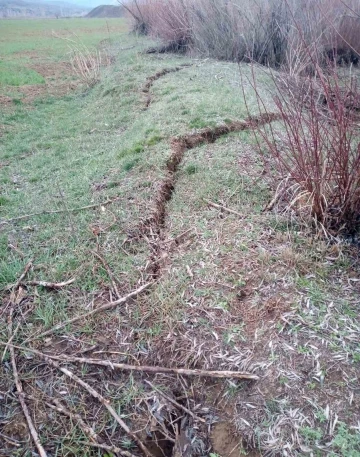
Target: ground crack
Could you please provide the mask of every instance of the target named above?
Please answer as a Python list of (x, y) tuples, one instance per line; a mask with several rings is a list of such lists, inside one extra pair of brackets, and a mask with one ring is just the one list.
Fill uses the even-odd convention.
[(166, 168), (165, 175), (160, 184), (154, 200), (153, 209), (150, 217), (142, 223), (143, 233), (150, 236), (149, 242), (151, 249), (151, 253), (149, 261), (147, 265), (147, 271), (153, 279), (158, 279), (161, 274), (162, 264), (166, 256), (164, 248), (164, 231), (167, 213), (167, 204), (171, 200), (175, 187), (177, 179), (177, 172), (186, 151), (205, 143), (213, 143), (220, 137), (233, 132), (237, 132), (250, 129), (254, 129), (266, 124), (280, 119), (281, 115), (274, 113), (265, 113), (257, 116), (253, 116), (249, 117), (243, 121), (235, 121), (212, 128), (205, 128), (197, 132), (171, 138), (170, 142), (171, 148), (171, 153), (166, 163)]
[(146, 79), (146, 82), (143, 87), (142, 90), (143, 93), (146, 94), (145, 105), (145, 109), (147, 109), (151, 103), (152, 99), (150, 92), (150, 89), (156, 80), (157, 80), (169, 73), (172, 73), (177, 72), (183, 69), (191, 66), (193, 64), (182, 64), (182, 65), (172, 68), (167, 68), (160, 71), (150, 76)]

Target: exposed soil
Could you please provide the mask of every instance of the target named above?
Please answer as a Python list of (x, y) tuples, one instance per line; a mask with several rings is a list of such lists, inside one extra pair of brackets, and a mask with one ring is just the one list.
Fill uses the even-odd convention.
[(45, 84), (39, 85), (33, 85), (23, 86), (19, 89), (23, 97), (21, 100), (25, 103), (31, 103), (35, 100), (45, 95), (61, 97), (76, 89), (76, 83), (72, 82), (70, 83), (66, 83), (50, 85)]
[[(13, 88), (14, 94), (13, 98), (5, 95), (0, 95), (0, 105), (7, 106), (12, 105), (14, 98), (20, 99), (22, 103), (31, 103), (36, 99), (43, 96), (54, 96), (61, 97), (76, 89), (79, 83), (79, 81), (70, 63), (65, 61), (63, 62), (54, 62), (48, 63), (40, 62), (29, 65), (29, 67), (41, 75), (46, 79), (44, 84), (25, 85)], [(30, 58), (37, 58), (35, 55)], [(15, 96), (15, 91), (19, 95)]]
[(185, 54), (188, 50), (189, 52), (189, 44), (187, 40), (185, 39), (178, 39), (180, 40), (170, 42), (170, 43), (161, 46), (155, 47), (151, 47), (144, 51), (145, 54), (157, 54), (176, 53)]
[(151, 88), (155, 81), (159, 79), (163, 76), (170, 73), (177, 72), (187, 67), (192, 66), (189, 64), (183, 64), (183, 65), (176, 67), (172, 68), (164, 69), (151, 76), (147, 78), (146, 82), (142, 90), (143, 93), (148, 95), (147, 96), (145, 102), (145, 109), (148, 108), (152, 100), (151, 96), (149, 93)]
[(152, 247), (152, 255), (150, 261), (150, 274), (154, 279), (158, 278), (162, 260), (164, 258), (162, 250), (162, 242), (164, 237), (162, 232), (165, 224), (167, 204), (172, 197), (175, 187), (177, 177), (176, 173), (186, 151), (196, 147), (204, 143), (213, 143), (220, 137), (228, 134), (232, 132), (238, 132), (249, 129), (253, 129), (274, 121), (280, 118), (279, 114), (271, 113), (268, 113), (254, 117), (251, 117), (243, 121), (234, 121), (230, 123), (211, 128), (205, 128), (197, 132), (170, 139), (172, 153), (166, 163), (166, 175), (160, 184), (154, 200), (154, 205), (151, 217), (144, 222), (145, 231), (151, 233), (155, 238)]
[(212, 428), (211, 434), (210, 436), (213, 448), (213, 452), (220, 456), (235, 457), (239, 457), (239, 451), (241, 448), (241, 437), (237, 436), (236, 431), (228, 422), (220, 422), (215, 424)]
[[(19, 51), (14, 53), (14, 55), (21, 57), (25, 57), (31, 59), (38, 59), (40, 58), (40, 54), (39, 56), (38, 52), (31, 50), (22, 50), (24, 51)], [(45, 51), (44, 48), (43, 51)]]
[(13, 99), (11, 97), (4, 95), (0, 95), (0, 106), (5, 106), (12, 105), (13, 103)]
[(54, 78), (59, 79), (62, 77), (75, 74), (70, 62), (63, 61), (61, 62), (41, 63), (37, 63), (30, 66), (30, 68), (34, 70), (45, 78)]

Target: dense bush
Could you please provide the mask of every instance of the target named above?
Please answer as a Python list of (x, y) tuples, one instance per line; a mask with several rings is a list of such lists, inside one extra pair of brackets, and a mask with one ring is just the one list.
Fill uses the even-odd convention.
[[(330, 63), (324, 68), (315, 63), (315, 76), (298, 77), (281, 72), (271, 72), (274, 85), (274, 100), (282, 119), (280, 128), (270, 127), (259, 132), (260, 138), (259, 146), (264, 143), (270, 155), (265, 162), (278, 172), (275, 177), (281, 177), (275, 200), (286, 204), (285, 208), (293, 211), (307, 220), (313, 222), (324, 234), (336, 236), (342, 234), (354, 236), (360, 231), (360, 92), (355, 78), (340, 71), (336, 64)], [(253, 71), (253, 85), (257, 95), (259, 111), (267, 111), (257, 88), (255, 73)]]
[(179, 48), (186, 47), (206, 56), (235, 61), (253, 61), (276, 68), (285, 66), (292, 72), (299, 72), (312, 66), (309, 60), (309, 52), (318, 62), (329, 57), (353, 61), (357, 59), (357, 51), (360, 51), (360, 23), (355, 13), (359, 9), (358, 0), (349, 0), (349, 8), (345, 6), (342, 0), (260, 0), (235, 0), (231, 2), (227, 0), (133, 0), (126, 5), (134, 20), (134, 30), (150, 34), (160, 39), (165, 43), (179, 44)]

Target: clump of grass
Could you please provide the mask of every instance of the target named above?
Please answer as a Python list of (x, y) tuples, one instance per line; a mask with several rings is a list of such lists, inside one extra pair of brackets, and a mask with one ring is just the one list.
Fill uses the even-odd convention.
[(198, 169), (198, 166), (194, 164), (190, 164), (186, 166), (185, 171), (188, 175), (192, 175), (196, 173), (197, 173)]
[(4, 196), (1, 196), (0, 194), (0, 207), (9, 204), (10, 200), (9, 202), (9, 199)]
[(107, 186), (107, 189), (111, 189), (119, 186), (120, 184), (120, 182), (118, 181), (111, 181), (107, 184), (106, 188)]
[(139, 161), (139, 158), (135, 158), (127, 161), (123, 164), (123, 170), (128, 172), (129, 171), (133, 169)]
[(196, 117), (191, 120), (190, 119), (189, 126), (190, 128), (199, 129), (204, 128), (210, 126), (214, 126), (215, 124), (214, 122), (210, 122), (203, 119), (199, 117)]
[(129, 155), (139, 154), (143, 152), (144, 152), (145, 146), (144, 147), (144, 142), (138, 141), (140, 142), (136, 142), (132, 147), (124, 149), (119, 153), (118, 157), (121, 158), (122, 158)]
[(151, 136), (145, 142), (147, 146), (152, 146), (158, 144), (161, 140), (162, 142), (163, 137), (161, 135), (155, 134)]
[(5, 287), (15, 283), (18, 278), (21, 271), (24, 265), (20, 260), (6, 258), (5, 255), (2, 261), (1, 256), (1, 251), (0, 253), (0, 289), (4, 289)]
[(360, 436), (359, 432), (355, 433), (349, 430), (345, 423), (339, 422), (334, 438), (331, 443), (334, 447), (336, 449), (340, 452), (342, 456), (347, 457), (352, 457), (360, 455)]

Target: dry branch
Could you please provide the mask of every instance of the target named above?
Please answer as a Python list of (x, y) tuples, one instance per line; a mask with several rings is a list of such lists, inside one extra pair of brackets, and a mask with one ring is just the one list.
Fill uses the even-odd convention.
[(0, 225), (12, 222), (29, 218), (36, 216), (42, 215), (53, 214), (58, 214), (66, 212), (76, 212), (89, 209), (105, 206), (118, 200), (118, 196), (117, 198), (111, 200), (107, 200), (104, 202), (85, 206), (77, 208), (70, 209), (56, 210), (46, 210), (35, 213), (33, 213), (16, 217), (0, 221)]
[(100, 261), (105, 269), (112, 283), (115, 294), (116, 292), (116, 297), (119, 298), (120, 296), (119, 290), (118, 289), (116, 280), (114, 275), (112, 271), (107, 263), (103, 257), (95, 251), (92, 251), (93, 255), (97, 257)]
[(34, 339), (38, 339), (53, 333), (61, 329), (70, 324), (72, 324), (83, 319), (86, 319), (96, 314), (115, 307), (121, 304), (125, 303), (132, 298), (134, 298), (145, 290), (149, 288), (152, 283), (153, 282), (149, 282), (144, 285), (133, 291), (127, 295), (115, 301), (108, 303), (97, 308), (89, 312), (60, 323), (56, 325), (52, 328), (44, 332), (39, 335), (35, 335), (27, 339), (25, 342), (33, 341)]
[(188, 414), (196, 420), (197, 420), (203, 423), (206, 423), (206, 420), (200, 417), (195, 414), (190, 410), (173, 399), (167, 395), (155, 386), (149, 381), (145, 380), (146, 383), (150, 385), (153, 389), (161, 395), (167, 400), (174, 405)]
[(57, 360), (69, 362), (84, 363), (103, 366), (115, 369), (144, 372), (155, 373), (159, 373), (176, 374), (188, 376), (208, 377), (217, 378), (231, 378), (251, 380), (259, 380), (258, 376), (247, 372), (212, 370), (177, 368), (171, 368), (156, 366), (136, 366), (125, 364), (112, 362), (108, 360), (101, 360), (85, 358), (63, 356), (54, 356), (50, 355), (48, 356)]
[(33, 262), (33, 259), (31, 259), (26, 265), (23, 272), (20, 276), (16, 283), (8, 288), (9, 289), (13, 289), (14, 292), (19, 286), (23, 280), (26, 276), (28, 272), (32, 266)]
[[(39, 453), (40, 457), (47, 457), (46, 451), (44, 449), (41, 443), (37, 432), (31, 418), (30, 413), (27, 406), (25, 402), (23, 390), (21, 381), (19, 379), (15, 356), (14, 346), (8, 343), (7, 344), (9, 349), (12, 367), (15, 385), (22, 410), (28, 425), (29, 431), (31, 435), (35, 445)], [(13, 321), (12, 320), (14, 309), (13, 303), (9, 311), (8, 326), (8, 331), (9, 341), (11, 341), (13, 335), (12, 330)]]
[(105, 407), (120, 426), (138, 445), (139, 447), (147, 457), (154, 457), (151, 453), (136, 434), (132, 432), (126, 424), (116, 412), (112, 407), (107, 399), (105, 398), (92, 387), (72, 372), (66, 368), (62, 367), (56, 362), (44, 354), (42, 354), (42, 358), (50, 365), (56, 368), (71, 379), (84, 388)]
[(87, 435), (92, 442), (96, 443), (99, 441), (99, 437), (93, 429), (87, 424), (85, 422), (79, 414), (73, 413), (69, 410), (57, 399), (53, 398), (52, 400), (54, 404), (46, 402), (47, 406), (65, 415), (74, 421), (78, 423), (79, 427), (81, 428), (85, 435)]
[(73, 283), (74, 281), (75, 283), (76, 278), (75, 278), (70, 279), (70, 280), (58, 283), (49, 282), (45, 281), (37, 281), (39, 280), (30, 281), (26, 283), (24, 283), (25, 287), (26, 285), (37, 286), (41, 286), (47, 288), (58, 289), (64, 287)]
[(243, 218), (243, 215), (236, 211), (228, 208), (222, 205), (217, 204), (204, 198), (202, 199), (211, 206), (215, 208), (220, 209), (229, 213), (234, 214), (242, 218)]
[[(31, 352), (43, 358), (50, 358), (58, 361), (76, 363), (83, 363), (108, 367), (112, 369), (119, 369), (123, 370), (153, 373), (179, 374), (179, 375), (218, 378), (229, 378), (249, 380), (257, 380), (260, 378), (256, 375), (248, 372), (212, 370), (177, 368), (171, 368), (156, 366), (140, 366), (113, 362), (109, 360), (102, 360), (71, 356), (46, 354), (34, 349), (22, 346), (9, 345), (11, 346), (26, 351)], [(0, 341), (0, 345), (5, 345), (6, 343)]]

